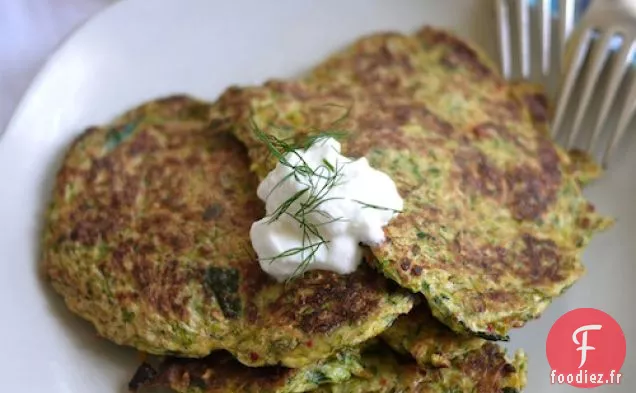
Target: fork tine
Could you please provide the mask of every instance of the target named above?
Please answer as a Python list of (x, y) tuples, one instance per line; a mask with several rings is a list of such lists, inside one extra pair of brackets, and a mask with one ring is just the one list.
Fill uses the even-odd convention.
[[(572, 31), (574, 25), (575, 11), (575, 0), (559, 0), (559, 44), (560, 48), (565, 48), (568, 37)], [(558, 65), (561, 70), (564, 65), (563, 51), (559, 51)]]
[(607, 167), (610, 156), (625, 133), (631, 121), (636, 110), (636, 80), (633, 80), (630, 84), (629, 93), (627, 98), (623, 105), (623, 107), (619, 116), (619, 120), (613, 134), (610, 142), (604, 152), (601, 158), (604, 167)]
[(527, 79), (530, 75), (530, 44), (529, 7), (528, 0), (516, 0), (516, 22), (519, 29), (518, 39), (520, 59), (521, 74), (522, 78)]
[(541, 52), (541, 70), (542, 76), (546, 77), (549, 73), (550, 65), (551, 37), (551, 26), (552, 22), (551, 13), (551, 0), (540, 0), (540, 5), (539, 9), (540, 17), (541, 42), (540, 40)]
[(581, 39), (571, 41), (574, 45), (579, 44), (574, 48), (570, 47), (566, 54), (565, 60), (567, 60), (566, 78), (560, 88), (560, 92), (552, 128), (552, 135), (555, 137), (562, 133), (562, 125), (570, 97), (591, 42), (593, 32), (588, 29), (581, 33)]
[(507, 0), (496, 0), (496, 9), (498, 28), (498, 38), (501, 72), (505, 79), (509, 79), (511, 75), (511, 54), (510, 31), (510, 26), (509, 9)]
[(592, 93), (597, 86), (598, 77), (605, 64), (610, 51), (610, 43), (615, 34), (612, 29), (608, 32), (604, 33), (592, 50), (589, 56), (589, 69), (585, 76), (583, 84), (583, 93), (580, 100), (578, 100), (578, 107), (569, 137), (565, 146), (568, 149), (572, 148), (581, 129), (581, 124), (590, 104)]
[(609, 72), (609, 78), (597, 119), (592, 136), (587, 143), (586, 150), (588, 151), (597, 144), (603, 127), (607, 121), (610, 109), (615, 99), (621, 82), (629, 65), (631, 64), (635, 49), (634, 41), (626, 45), (623, 45), (616, 58), (612, 62), (611, 70)]

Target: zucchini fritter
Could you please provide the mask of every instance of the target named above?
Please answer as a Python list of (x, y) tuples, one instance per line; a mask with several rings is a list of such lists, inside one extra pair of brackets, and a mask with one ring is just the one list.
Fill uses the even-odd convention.
[(347, 350), (326, 360), (301, 368), (294, 369), (277, 366), (259, 367), (247, 367), (238, 362), (228, 352), (216, 352), (202, 359), (191, 359), (169, 358), (163, 360), (156, 371), (147, 364), (142, 364), (136, 374), (139, 378), (133, 378), (130, 385), (131, 390), (135, 391), (149, 387), (169, 387), (178, 392), (191, 393), (296, 393), (312, 391), (321, 385), (345, 382), (354, 375), (362, 375), (364, 372), (358, 351)]
[(508, 360), (499, 346), (493, 343), (486, 343), (481, 350), (470, 351), (447, 368), (419, 367), (413, 360), (401, 358), (383, 346), (363, 353), (362, 362), (368, 373), (367, 377), (354, 377), (341, 384), (325, 385), (314, 391), (318, 393), (447, 393), (451, 392), (520, 393), (526, 384), (527, 360), (522, 353), (517, 353), (513, 360)]
[(387, 242), (371, 249), (376, 256), (369, 261), (381, 272), (407, 289), (425, 295), (434, 315), (459, 333), (469, 332), (492, 339), (506, 339), (509, 330), (539, 316), (553, 298), (561, 294), (585, 272), (579, 257), (593, 234), (609, 226), (611, 221), (597, 214), (581, 193), (579, 183), (585, 177), (573, 170), (571, 158), (548, 137), (546, 130), (547, 107), (531, 88), (511, 84), (504, 80), (481, 52), (447, 32), (426, 27), (411, 37), (394, 33), (377, 34), (362, 39), (316, 68), (304, 81), (270, 81), (262, 86), (229, 88), (212, 108), (212, 119), (231, 130), (247, 146), (254, 171), (262, 178), (276, 163), (253, 134), (253, 124), (282, 139), (335, 128), (349, 131), (343, 142), (343, 153), (352, 157), (366, 156), (373, 167), (390, 174), (405, 200), (406, 209), (385, 228)]
[(159, 366), (159, 370), (148, 373), (148, 366), (143, 364), (137, 374), (149, 376), (144, 380), (138, 380), (134, 388), (158, 386), (170, 387), (179, 393), (297, 393), (310, 391), (320, 393), (440, 393), (454, 392), (519, 393), (526, 385), (526, 357), (519, 352), (513, 360), (508, 360), (498, 344), (486, 343), (482, 348), (467, 352), (454, 360), (450, 367), (440, 368), (429, 366), (420, 368), (413, 360), (398, 355), (382, 344), (377, 344), (364, 349), (360, 360), (355, 354), (347, 353), (301, 369), (289, 369), (278, 367), (252, 368), (240, 364), (226, 354), (216, 354), (204, 359), (167, 359)]
[(280, 363), (292, 367), (300, 367), (328, 357), (346, 346), (355, 345), (379, 334), (400, 314), (409, 312), (414, 297), (365, 266), (347, 277), (326, 271), (312, 271), (288, 285), (277, 283), (262, 271), (250, 246), (249, 227), (264, 214), (264, 207), (256, 195), (257, 180), (250, 172), (245, 148), (232, 136), (209, 124), (208, 105), (187, 97), (172, 97), (144, 105), (124, 115), (109, 126), (91, 128), (76, 140), (68, 152), (58, 174), (44, 235), (43, 265), (49, 279), (72, 311), (93, 323), (100, 335), (119, 344), (128, 345), (153, 354), (176, 354), (187, 357), (202, 357), (217, 349), (226, 349), (244, 363), (255, 366)]
[[(434, 318), (426, 304), (421, 304), (406, 315), (399, 317), (391, 327), (380, 336), (396, 352), (411, 356), (422, 369), (461, 369), (465, 374), (458, 374), (457, 383), (463, 387), (458, 392), (486, 392), (499, 393), (520, 392), (526, 384), (526, 355), (519, 350), (511, 361), (500, 346), (470, 334), (458, 334)], [(441, 374), (452, 373), (448, 371), (440, 371)], [(441, 388), (432, 392), (445, 391)]]
[(380, 336), (395, 352), (411, 355), (421, 367), (437, 367), (441, 368), (450, 367), (455, 360), (464, 356), (469, 352), (481, 349), (488, 341), (473, 335), (459, 335), (433, 317), (430, 310), (426, 304), (421, 304), (412, 310), (409, 314), (399, 317), (390, 328)]

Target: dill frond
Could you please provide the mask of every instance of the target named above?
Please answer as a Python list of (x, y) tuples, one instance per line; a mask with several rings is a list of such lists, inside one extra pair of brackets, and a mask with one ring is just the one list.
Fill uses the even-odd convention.
[(394, 209), (376, 205), (363, 202), (358, 200), (353, 200), (352, 198), (352, 201), (357, 203), (361, 205), (366, 208), (370, 208), (380, 210), (391, 211), (395, 213), (403, 213), (401, 212), (403, 211)]
[[(271, 263), (290, 256), (300, 255), (301, 262), (287, 281), (288, 283), (305, 272), (311, 263), (315, 261), (316, 255), (322, 246), (329, 247), (329, 240), (325, 239), (320, 230), (322, 226), (341, 221), (346, 221), (345, 217), (335, 217), (320, 208), (326, 203), (341, 197), (327, 197), (333, 188), (342, 184), (344, 166), (348, 163), (330, 162), (323, 158), (322, 163), (313, 169), (297, 150), (302, 149), (308, 149), (321, 140), (328, 138), (342, 139), (347, 135), (346, 131), (335, 129), (319, 130), (314, 128), (300, 143), (293, 143), (293, 138), (280, 139), (263, 131), (252, 118), (251, 125), (256, 139), (262, 143), (279, 164), (289, 168), (290, 172), (273, 187), (268, 196), (293, 176), (295, 181), (305, 186), (278, 206), (274, 212), (267, 219), (268, 224), (280, 219), (284, 215), (297, 224), (302, 234), (301, 246), (292, 248), (270, 258), (262, 259)], [(345, 114), (332, 123), (332, 128), (343, 122), (349, 115), (351, 108), (346, 108)], [(327, 220), (316, 224), (308, 219), (310, 214), (319, 215)], [(356, 201), (367, 207), (388, 210), (394, 210)], [(297, 163), (292, 162), (291, 157), (296, 157)], [(300, 206), (293, 211), (294, 204)]]

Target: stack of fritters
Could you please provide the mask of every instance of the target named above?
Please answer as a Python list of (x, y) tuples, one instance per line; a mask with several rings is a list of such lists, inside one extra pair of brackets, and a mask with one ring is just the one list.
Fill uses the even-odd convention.
[[(539, 316), (546, 306), (584, 273), (579, 255), (594, 233), (610, 225), (582, 196), (579, 185), (598, 175), (598, 168), (579, 156), (574, 160), (552, 143), (546, 132), (549, 109), (544, 95), (535, 86), (507, 84), (479, 51), (446, 32), (425, 27), (415, 35), (378, 34), (364, 38), (326, 61), (301, 81), (271, 81), (259, 87), (231, 87), (213, 104), (180, 95), (142, 105), (105, 127), (91, 128), (74, 142), (59, 173), (44, 237), (44, 265), (46, 273), (71, 310), (92, 322), (103, 337), (148, 353), (166, 356), (157, 368), (144, 363), (132, 380), (131, 388), (166, 385), (180, 392), (517, 392), (525, 385), (525, 356), (520, 353), (510, 360), (498, 344), (486, 340), (505, 340), (509, 330)], [(250, 244), (249, 227), (265, 213), (255, 191), (258, 183), (277, 163), (253, 134), (254, 124), (276, 137), (298, 139), (325, 129), (345, 130), (344, 155), (368, 158), (372, 166), (391, 175), (405, 201), (405, 210), (386, 227), (386, 243), (368, 250), (365, 263), (351, 276), (313, 270), (287, 284), (276, 283), (261, 270)]]

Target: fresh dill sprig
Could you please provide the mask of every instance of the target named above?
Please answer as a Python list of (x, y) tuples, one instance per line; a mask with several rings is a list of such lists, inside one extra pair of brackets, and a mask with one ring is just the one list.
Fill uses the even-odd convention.
[[(290, 256), (300, 255), (301, 262), (287, 281), (288, 282), (303, 274), (314, 260), (321, 247), (329, 247), (329, 240), (325, 239), (320, 230), (321, 226), (347, 220), (343, 217), (335, 217), (321, 209), (322, 205), (332, 200), (343, 199), (338, 197), (327, 197), (333, 188), (342, 184), (344, 167), (347, 163), (333, 162), (323, 159), (321, 164), (313, 168), (306, 162), (298, 150), (307, 149), (325, 138), (341, 139), (347, 135), (346, 131), (335, 129), (320, 130), (316, 129), (311, 129), (309, 134), (299, 143), (293, 143), (293, 138), (280, 139), (273, 135), (267, 133), (251, 118), (252, 129), (256, 139), (262, 143), (279, 164), (289, 168), (290, 172), (273, 187), (266, 199), (285, 182), (293, 178), (305, 187), (279, 205), (273, 213), (268, 216), (267, 223), (272, 223), (284, 216), (288, 217), (297, 224), (302, 234), (301, 246), (290, 249), (270, 258), (261, 259), (272, 263)], [(311, 222), (307, 217), (311, 214), (322, 216), (326, 221), (318, 223)], [(349, 115), (351, 108), (347, 108), (346, 113), (331, 124), (336, 126), (343, 122)], [(363, 203), (366, 207), (390, 210), (386, 208)], [(298, 209), (293, 209), (293, 205), (298, 205)]]
[(279, 259), (285, 258), (286, 257), (295, 255), (301, 253), (307, 249), (308, 248), (316, 249), (322, 245), (327, 243), (327, 241), (323, 241), (315, 243), (308, 247), (295, 247), (285, 251), (281, 253), (274, 257), (262, 259), (269, 262), (270, 263), (272, 263)]
[(277, 208), (274, 213), (269, 216), (268, 223), (274, 222), (279, 219), (282, 215), (286, 213), (293, 203), (309, 191), (309, 188), (304, 188), (296, 193), (281, 204)]
[(380, 210), (391, 211), (395, 213), (402, 213), (402, 211), (400, 210), (390, 208), (372, 204), (363, 202), (358, 200), (353, 200), (352, 198), (352, 201), (361, 205), (366, 208), (370, 208)]
[(337, 139), (335, 140), (340, 140), (346, 137), (347, 133), (344, 131), (334, 130), (329, 131), (314, 131), (306, 136), (301, 146), (303, 149), (307, 149), (314, 145), (317, 142), (323, 139), (330, 138)]
[[(273, 257), (264, 259), (270, 263), (291, 256), (300, 255), (301, 262), (287, 281), (303, 274), (311, 263), (315, 261), (316, 255), (322, 246), (328, 247), (329, 241), (323, 237), (320, 228), (328, 223), (332, 223), (342, 220), (342, 217), (334, 217), (320, 208), (324, 203), (340, 198), (326, 197), (332, 189), (341, 183), (343, 175), (343, 163), (332, 163), (325, 159), (313, 169), (304, 159), (297, 149), (308, 149), (316, 143), (326, 138), (333, 137), (342, 138), (345, 134), (341, 132), (326, 132), (314, 133), (308, 136), (300, 144), (293, 144), (288, 140), (281, 139), (266, 133), (252, 119), (252, 128), (256, 138), (265, 145), (271, 155), (276, 158), (279, 164), (288, 167), (291, 171), (273, 187), (268, 196), (275, 190), (292, 177), (299, 183), (305, 186), (278, 206), (274, 212), (266, 219), (268, 224), (280, 219), (284, 214), (297, 224), (302, 234), (301, 246), (292, 248)], [(307, 218), (311, 213), (324, 217), (326, 221), (319, 223), (314, 223)], [(294, 210), (293, 205), (299, 205)]]

